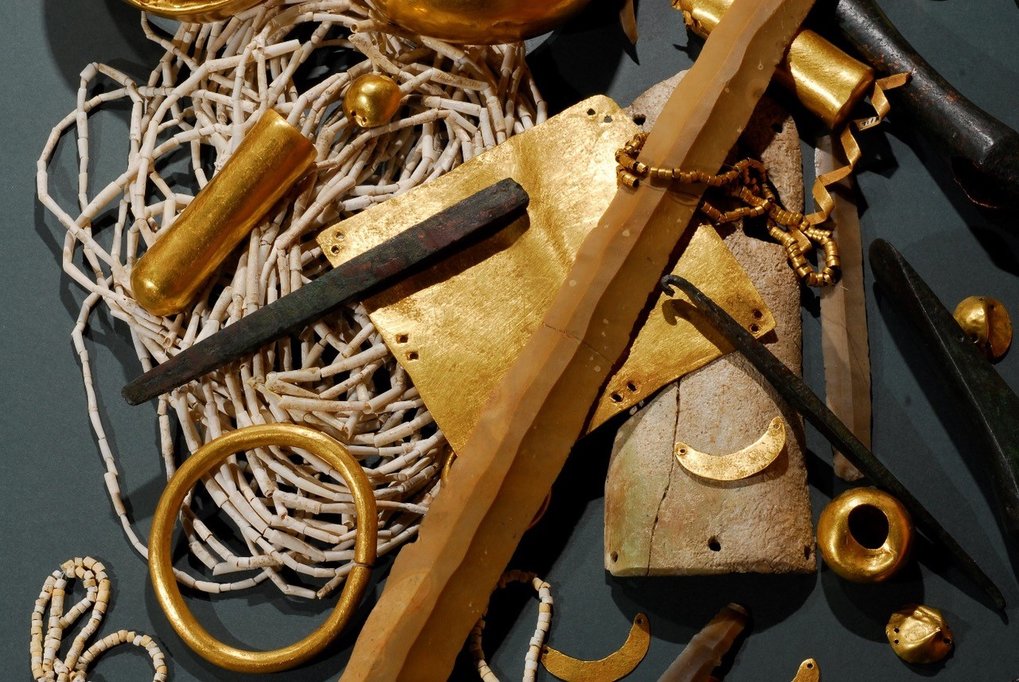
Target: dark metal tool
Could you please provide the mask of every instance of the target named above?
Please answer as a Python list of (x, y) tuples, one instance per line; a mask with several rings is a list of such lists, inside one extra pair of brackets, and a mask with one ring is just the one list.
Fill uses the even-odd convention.
[(917, 332), (920, 343), (928, 352), (934, 367), (954, 392), (970, 423), (983, 440), (995, 488), (1000, 523), (1010, 540), (1019, 544), (1019, 398), (965, 334), (952, 315), (899, 252), (886, 241), (878, 239), (870, 245), (870, 261), (877, 282), (888, 294), (887, 299), (912, 325)]
[(687, 280), (672, 274), (662, 278), (662, 288), (671, 296), (674, 286), (682, 290), (692, 301), (700, 314), (740, 352), (748, 359), (787, 403), (801, 414), (840, 452), (876, 485), (899, 499), (911, 514), (915, 524), (927, 537), (948, 551), (962, 571), (990, 597), (998, 611), (1004, 611), (1005, 603), (1002, 593), (955, 539), (947, 532), (933, 516), (845, 425), (831, 411), (811, 389), (724, 310)]
[(529, 201), (526, 191), (512, 179), (505, 179), (484, 189), (341, 265), (296, 291), (249, 315), (149, 371), (128, 384), (121, 392), (129, 404), (137, 405), (199, 377), (260, 348), (267, 343), (294, 333), (339, 307), (343, 303), (398, 276), (412, 267), (441, 255), (455, 245), (478, 233), (503, 227), (522, 215)]
[(851, 44), (879, 75), (907, 72), (912, 75), (908, 84), (887, 94), (895, 112), (905, 112), (949, 160), (957, 182), (972, 201), (978, 205), (998, 208), (1019, 207), (1019, 133), (979, 108), (954, 88), (923, 59), (895, 27), (873, 0), (838, 0), (835, 6), (835, 16), (840, 30)]

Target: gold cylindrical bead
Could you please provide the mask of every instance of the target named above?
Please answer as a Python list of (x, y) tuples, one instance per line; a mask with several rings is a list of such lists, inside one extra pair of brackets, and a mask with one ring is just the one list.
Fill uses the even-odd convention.
[[(794, 38), (776, 73), (778, 80), (795, 93), (805, 107), (819, 117), (833, 130), (842, 124), (855, 104), (867, 93), (874, 81), (873, 70), (809, 29), (802, 29)], [(692, 29), (704, 38), (713, 30), (734, 0), (680, 0), (680, 5)]]
[(131, 275), (132, 292), (139, 304), (154, 315), (171, 315), (179, 312), (188, 306), (212, 274), (239, 243), (308, 170), (315, 161), (316, 151), (312, 143), (275, 111), (270, 108), (246, 135), (237, 149), (221, 170), (182, 212), (134, 266)]

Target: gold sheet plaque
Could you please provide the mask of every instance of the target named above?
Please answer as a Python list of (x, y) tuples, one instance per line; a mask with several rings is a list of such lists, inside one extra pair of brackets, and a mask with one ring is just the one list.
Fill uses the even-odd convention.
[[(439, 178), (378, 205), (323, 231), (317, 239), (334, 267), (501, 178), (514, 177), (531, 195), (527, 215), (498, 233), (364, 301), (371, 319), (418, 389), (423, 400), (455, 451), (464, 446), (489, 396), (538, 325), (566, 277), (584, 237), (595, 227), (616, 191), (614, 154), (638, 129), (611, 98), (596, 96), (577, 104), (543, 124), (514, 137)], [(636, 404), (666, 384), (731, 350), (718, 337), (705, 338), (683, 303), (660, 295), (633, 344), (626, 362), (610, 379), (592, 416), (589, 430)], [(693, 233), (674, 271), (692, 281), (759, 337), (774, 328), (774, 320), (751, 282), (712, 227), (703, 225)]]

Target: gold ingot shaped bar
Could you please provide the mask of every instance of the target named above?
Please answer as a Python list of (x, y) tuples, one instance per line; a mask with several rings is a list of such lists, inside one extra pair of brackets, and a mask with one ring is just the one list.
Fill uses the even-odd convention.
[(196, 22), (201, 23), (218, 21), (228, 19), (238, 13), (255, 6), (265, 0), (125, 0), (130, 4), (144, 11), (161, 16), (185, 22)]
[(587, 4), (589, 0), (376, 0), (376, 5), (390, 21), (412, 32), (450, 42), (468, 44), (492, 44), (518, 41), (545, 33), (559, 25)]
[[(801, 29), (793, 40), (786, 54), (776, 70), (776, 78), (785, 86), (794, 92), (803, 105), (833, 129), (841, 125), (857, 102), (869, 91), (874, 81), (873, 69), (849, 55), (815, 32), (808, 29)], [(732, 4), (734, 0), (674, 0), (674, 4), (683, 11), (693, 31), (706, 38)]]
[(821, 513), (817, 526), (817, 543), (818, 551), (831, 570), (844, 579), (854, 582), (867, 583), (884, 581), (896, 573), (908, 561), (913, 537), (913, 526), (908, 511), (896, 498), (887, 493), (872, 487), (859, 487), (848, 490), (831, 501)]
[(245, 135), (239, 146), (223, 167), (135, 264), (131, 274), (132, 293), (137, 302), (154, 315), (170, 315), (183, 311), (201, 290), (208, 279), (240, 242), (269, 212), (314, 163), (317, 151), (308, 139), (274, 110), (269, 109)]
[[(319, 242), (334, 267), (496, 180), (509, 176), (521, 183), (531, 197), (527, 215), (489, 238), (365, 300), (371, 320), (418, 389), (424, 402), (455, 451), (461, 449), (477, 422), (486, 401), (542, 320), (556, 293), (564, 284), (583, 238), (594, 229), (616, 191), (614, 153), (638, 130), (612, 99), (597, 95), (576, 105), (543, 124), (510, 139), (434, 181), (389, 200), (320, 233)], [(636, 335), (627, 359), (611, 378), (593, 410), (589, 430), (647, 398), (664, 385), (731, 350), (685, 299), (670, 299), (663, 294), (652, 297), (647, 318)], [(774, 319), (750, 281), (712, 226), (689, 231), (675, 272), (697, 283), (756, 335), (763, 336), (774, 327)], [(612, 325), (612, 319), (601, 319), (594, 324)]]

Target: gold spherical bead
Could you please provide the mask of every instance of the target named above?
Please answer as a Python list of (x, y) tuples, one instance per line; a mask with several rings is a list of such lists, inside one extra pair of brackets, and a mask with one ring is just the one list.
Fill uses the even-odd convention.
[(854, 582), (880, 582), (892, 576), (906, 563), (912, 543), (913, 527), (908, 512), (899, 501), (892, 496), (875, 488), (862, 487), (849, 490), (835, 498), (822, 512), (817, 525), (817, 541), (818, 551), (831, 570), (844, 579)]
[(556, 27), (587, 4), (590, 0), (376, 0), (376, 5), (390, 21), (410, 31), (454, 43), (487, 44), (513, 42), (539, 35)]
[(962, 300), (955, 308), (954, 317), (964, 331), (990, 360), (995, 361), (1003, 357), (1010, 347), (1012, 336), (1012, 325), (1009, 314), (1001, 302), (989, 297), (971, 296)]
[(344, 97), (343, 108), (347, 116), (362, 128), (372, 128), (386, 125), (399, 110), (403, 95), (398, 84), (389, 76), (371, 73), (359, 77), (351, 83)]
[(951, 653), (953, 646), (953, 635), (940, 611), (934, 608), (922, 605), (910, 605), (892, 614), (886, 626), (886, 635), (892, 648), (901, 659), (911, 664), (925, 664), (939, 662)]

